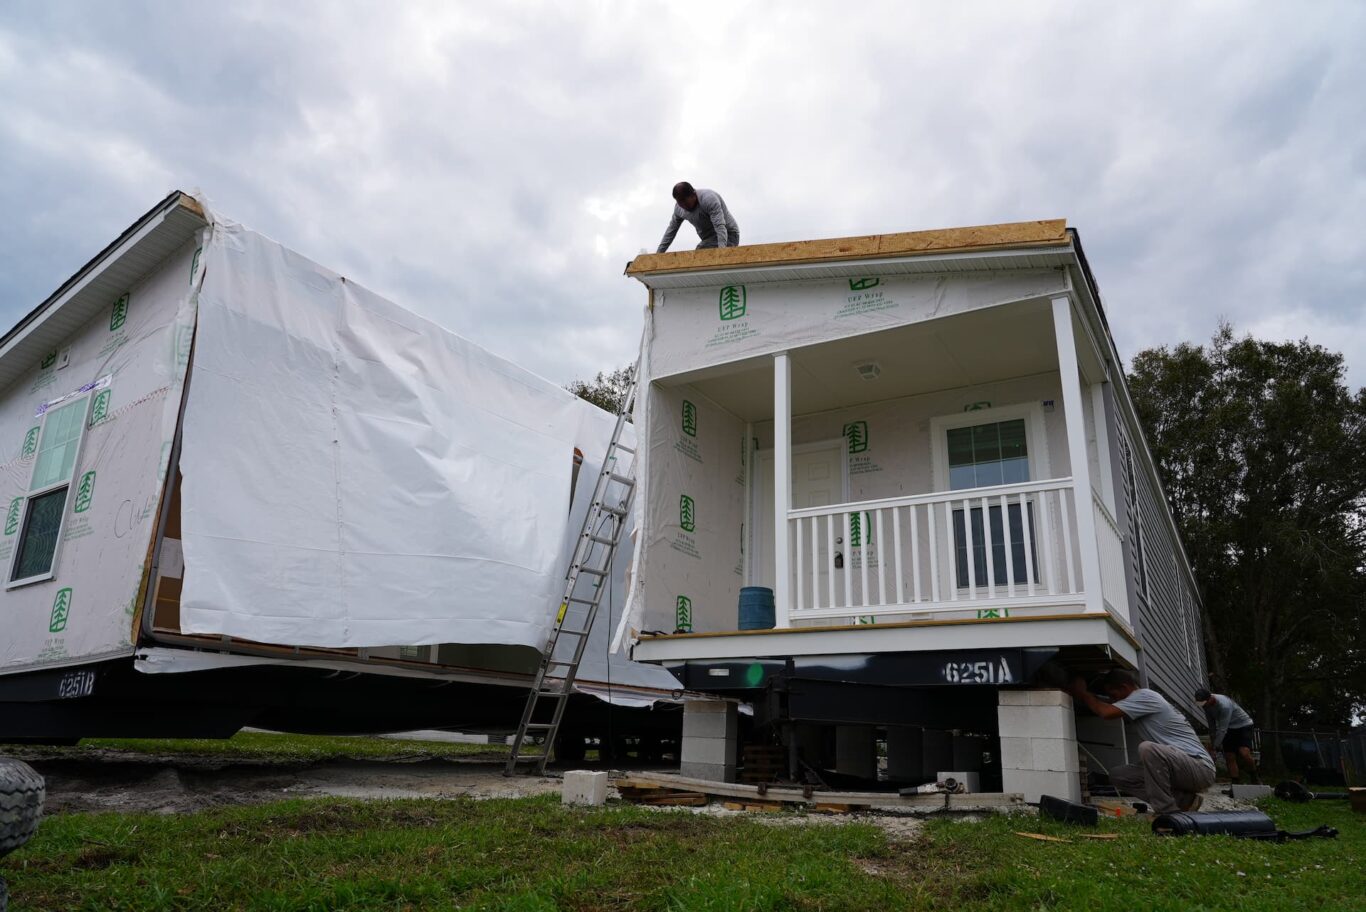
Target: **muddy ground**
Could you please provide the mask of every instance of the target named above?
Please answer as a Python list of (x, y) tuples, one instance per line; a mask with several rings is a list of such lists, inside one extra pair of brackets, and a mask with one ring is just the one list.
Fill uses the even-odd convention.
[(47, 779), (46, 813), (101, 811), (185, 813), (228, 804), (258, 803), (297, 797), (404, 798), (448, 798), (462, 796), (478, 798), (519, 797), (560, 791), (559, 779), (527, 776), (503, 777), (501, 761), (472, 759), (273, 761), (133, 754), (114, 751), (86, 751), (79, 757), (23, 757)]

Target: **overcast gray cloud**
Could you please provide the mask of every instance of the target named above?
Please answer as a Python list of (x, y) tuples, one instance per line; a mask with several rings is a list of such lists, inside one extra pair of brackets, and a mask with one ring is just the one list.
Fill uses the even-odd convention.
[(682, 177), (724, 193), (749, 243), (1065, 216), (1081, 232), (1126, 356), (1145, 346), (1208, 338), (1220, 316), (1259, 336), (1309, 339), (1346, 353), (1352, 383), (1366, 385), (1366, 5), (1358, 3), (572, 3), (5, 3), (0, 13), (0, 323), (9, 326), (171, 188), (203, 188), (219, 210), (559, 383), (632, 358), (645, 292), (620, 274), (628, 258), (656, 244), (668, 216), (668, 186)]

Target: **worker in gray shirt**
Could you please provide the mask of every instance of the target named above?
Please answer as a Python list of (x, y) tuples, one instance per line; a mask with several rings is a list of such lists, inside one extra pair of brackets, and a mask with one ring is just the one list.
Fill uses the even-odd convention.
[(1251, 749), (1254, 723), (1249, 714), (1238, 704), (1226, 695), (1211, 693), (1208, 689), (1202, 688), (1194, 693), (1195, 701), (1203, 706), (1212, 732), (1210, 753), (1212, 757), (1217, 750), (1224, 753), (1230, 777), (1236, 783), (1240, 777), (1240, 766), (1249, 772), (1251, 783), (1260, 783)]
[(739, 228), (721, 196), (714, 191), (706, 189), (696, 189), (687, 181), (674, 185), (672, 193), (675, 203), (668, 227), (659, 245), (657, 252), (662, 253), (668, 250), (684, 220), (690, 222), (696, 230), (700, 239), (697, 249), (739, 246)]
[(1213, 784), (1215, 777), (1214, 764), (1189, 722), (1156, 691), (1139, 687), (1137, 679), (1127, 670), (1113, 669), (1103, 678), (1102, 687), (1111, 700), (1108, 704), (1093, 695), (1084, 679), (1075, 678), (1070, 689), (1072, 696), (1101, 718), (1129, 720), (1139, 736), (1139, 764), (1114, 767), (1109, 770), (1110, 782), (1123, 793), (1141, 798), (1158, 814), (1198, 809), (1201, 800), (1199, 793)]

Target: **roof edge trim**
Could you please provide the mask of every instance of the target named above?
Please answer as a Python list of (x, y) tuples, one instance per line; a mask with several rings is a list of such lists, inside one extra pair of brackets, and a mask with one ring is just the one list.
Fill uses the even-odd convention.
[(625, 275), (639, 278), (651, 275), (767, 265), (785, 265), (911, 256), (923, 254), (995, 249), (1020, 246), (1067, 246), (1070, 242), (1065, 218), (979, 226), (818, 240), (786, 242), (639, 255), (626, 266)]

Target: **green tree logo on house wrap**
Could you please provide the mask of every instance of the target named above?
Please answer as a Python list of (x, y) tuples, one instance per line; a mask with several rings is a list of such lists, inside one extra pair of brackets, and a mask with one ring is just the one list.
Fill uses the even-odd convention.
[(880, 285), (880, 278), (874, 277), (864, 277), (866, 278), (849, 279), (849, 289), (852, 291), (860, 291), (869, 289)]
[(92, 470), (85, 473), (81, 478), (76, 494), (73, 513), (82, 513), (88, 510), (92, 504), (96, 475), (96, 471)]
[(678, 595), (676, 602), (676, 631), (692, 632), (692, 604), (690, 598), (684, 595)]
[(53, 605), (50, 619), (49, 632), (54, 633), (62, 632), (66, 628), (68, 620), (72, 596), (72, 588), (63, 588), (57, 592)]
[(25, 500), (21, 497), (15, 497), (11, 502), (8, 509), (6, 518), (4, 534), (7, 536), (13, 535), (17, 530), (21, 516), (23, 500)]
[(124, 294), (115, 302), (112, 308), (109, 326), (109, 330), (112, 332), (116, 331), (123, 326), (127, 319), (130, 298), (128, 294)]
[(681, 495), (680, 500), (680, 525), (683, 530), (690, 533), (695, 532), (695, 506), (693, 498), (687, 495)]
[(109, 415), (110, 389), (105, 389), (98, 393), (94, 399), (91, 410), (89, 422), (89, 426), (93, 426), (98, 423), (106, 419)]
[(746, 315), (747, 307), (747, 294), (745, 285), (733, 285), (722, 288), (719, 294), (719, 312), (720, 320), (727, 321), (738, 319)]
[(849, 519), (850, 527), (850, 547), (859, 547), (863, 546), (863, 530), (867, 528), (867, 544), (872, 544), (872, 535), (871, 514), (864, 512), (857, 512), (850, 515)]
[(696, 406), (691, 402), (687, 400), (683, 400), (682, 405), (682, 430), (685, 435), (692, 437), (696, 437), (697, 427), (697, 413)]
[(53, 366), (57, 360), (58, 354), (58, 350), (53, 350), (43, 357), (42, 361), (40, 363), (40, 370), (45, 370)]
[(848, 453), (853, 454), (865, 452), (868, 448), (868, 430), (866, 421), (856, 421), (844, 425), (842, 435), (848, 443)]
[(21, 450), (21, 456), (29, 456), (35, 453), (37, 449), (40, 430), (39, 426), (34, 426), (27, 431)]

